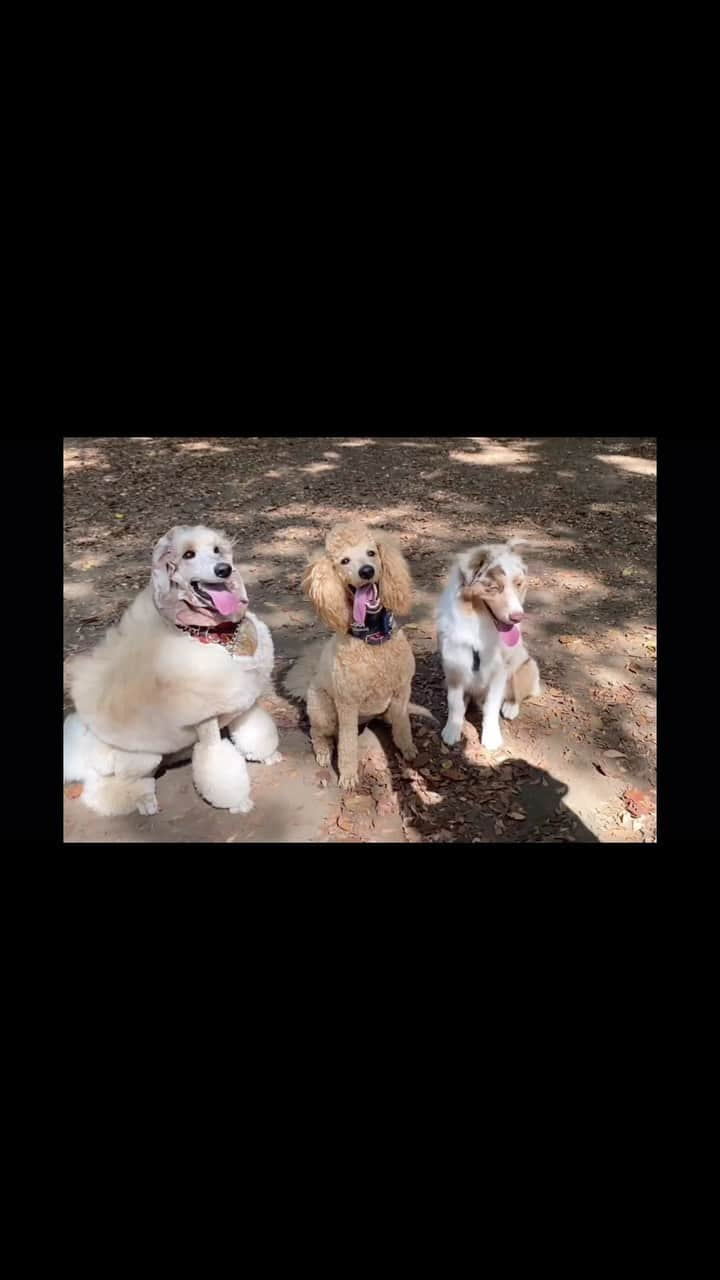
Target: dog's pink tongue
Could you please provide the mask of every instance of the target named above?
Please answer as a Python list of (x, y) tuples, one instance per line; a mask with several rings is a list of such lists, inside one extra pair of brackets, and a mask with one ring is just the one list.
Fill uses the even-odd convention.
[(206, 586), (206, 590), (213, 602), (215, 609), (223, 616), (228, 616), (237, 610), (239, 606), (239, 602), (237, 596), (227, 588), (223, 587), (217, 589)]
[(355, 622), (361, 625), (365, 625), (365, 619), (368, 606), (376, 604), (378, 596), (378, 589), (376, 584), (372, 583), (357, 589), (355, 593), (353, 604), (353, 618)]
[(509, 630), (499, 632), (502, 642), (509, 647), (513, 647), (520, 641), (521, 637), (520, 629), (517, 625), (513, 625)]

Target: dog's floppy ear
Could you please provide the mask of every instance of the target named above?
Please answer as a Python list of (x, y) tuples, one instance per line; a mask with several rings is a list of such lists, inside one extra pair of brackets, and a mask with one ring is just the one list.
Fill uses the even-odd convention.
[(374, 536), (382, 564), (382, 576), (380, 586), (381, 599), (384, 606), (391, 611), (400, 614), (410, 613), (412, 585), (409, 568), (400, 548), (392, 537), (384, 533)]
[(181, 527), (176, 525), (158, 540), (153, 549), (151, 578), (154, 597), (157, 602), (168, 593), (172, 576), (176, 567), (176, 563), (173, 559), (173, 553), (175, 538)]
[(525, 557), (519, 549), (526, 546), (532, 550), (532, 544), (524, 536), (516, 536), (509, 539), (507, 545), (509, 550), (518, 556), (522, 563), (523, 572), (527, 575), (527, 566), (525, 562)]
[(311, 602), (319, 615), (334, 631), (348, 632), (352, 621), (352, 614), (345, 587), (328, 555), (323, 553), (316, 561), (308, 565), (303, 575), (301, 587), (304, 593)]

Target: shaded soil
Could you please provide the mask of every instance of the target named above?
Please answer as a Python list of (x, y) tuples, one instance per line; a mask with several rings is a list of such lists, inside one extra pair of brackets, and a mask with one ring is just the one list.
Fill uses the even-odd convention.
[[(275, 694), (266, 705), (279, 721), (284, 762), (272, 769), (253, 766), (254, 812), (245, 820), (210, 809), (193, 790), (188, 765), (169, 772), (157, 782), (161, 815), (102, 821), (67, 794), (67, 840), (341, 841), (643, 841), (654, 837), (655, 775), (655, 442), (648, 438), (337, 437), (331, 438), (68, 438), (65, 451), (65, 655), (91, 646), (146, 582), (152, 543), (173, 524), (202, 522), (224, 528), (236, 539), (236, 552), (253, 607), (272, 629), (277, 653)], [(319, 771), (311, 754), (303, 708), (282, 695), (282, 674), (308, 642), (327, 633), (299, 591), (303, 567), (333, 521), (357, 513), (398, 534), (409, 560), (416, 588), (413, 613), (406, 625), (418, 662), (412, 697), (445, 722), (444, 685), (435, 646), (433, 611), (454, 552), (477, 541), (523, 535), (531, 580), (524, 637), (542, 672), (544, 696), (524, 704), (520, 719), (503, 725), (505, 750), (490, 755), (478, 745), (479, 714), (471, 711), (464, 742), (448, 750), (427, 720), (413, 722), (420, 755), (410, 770), (399, 761), (380, 726), (364, 736), (364, 787), (359, 797), (340, 797), (332, 771)]]

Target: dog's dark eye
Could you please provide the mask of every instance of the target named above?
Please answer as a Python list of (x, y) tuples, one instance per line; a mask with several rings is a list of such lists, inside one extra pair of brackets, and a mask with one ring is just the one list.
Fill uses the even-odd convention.
[(372, 550), (368, 550), (366, 555), (374, 557), (376, 554), (376, 552)]
[(341, 565), (346, 565), (349, 563), (349, 559), (350, 558), (346, 557), (340, 561)]
[(195, 557), (195, 552), (191, 550), (187, 550), (183, 555), (183, 558), (187, 559), (191, 559)]
[(218, 546), (214, 547), (214, 553), (215, 555), (219, 555), (220, 554), (220, 550)]

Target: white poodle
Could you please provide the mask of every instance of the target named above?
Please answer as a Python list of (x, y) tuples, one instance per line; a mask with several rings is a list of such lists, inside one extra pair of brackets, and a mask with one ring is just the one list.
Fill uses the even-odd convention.
[[(64, 781), (83, 781), (83, 801), (104, 816), (158, 812), (154, 774), (164, 757), (186, 758), (192, 746), (193, 779), (199, 792), (211, 805), (246, 814), (252, 807), (246, 758), (272, 764), (280, 759), (275, 722), (255, 703), (268, 687), (274, 659), (272, 640), (267, 626), (246, 609), (248, 602), (242, 579), (233, 566), (231, 544), (223, 534), (201, 526), (175, 526), (154, 547), (150, 582), (90, 654), (73, 657), (66, 664), (66, 680), (77, 710), (64, 721)], [(221, 739), (220, 730), (227, 725), (232, 741)]]

